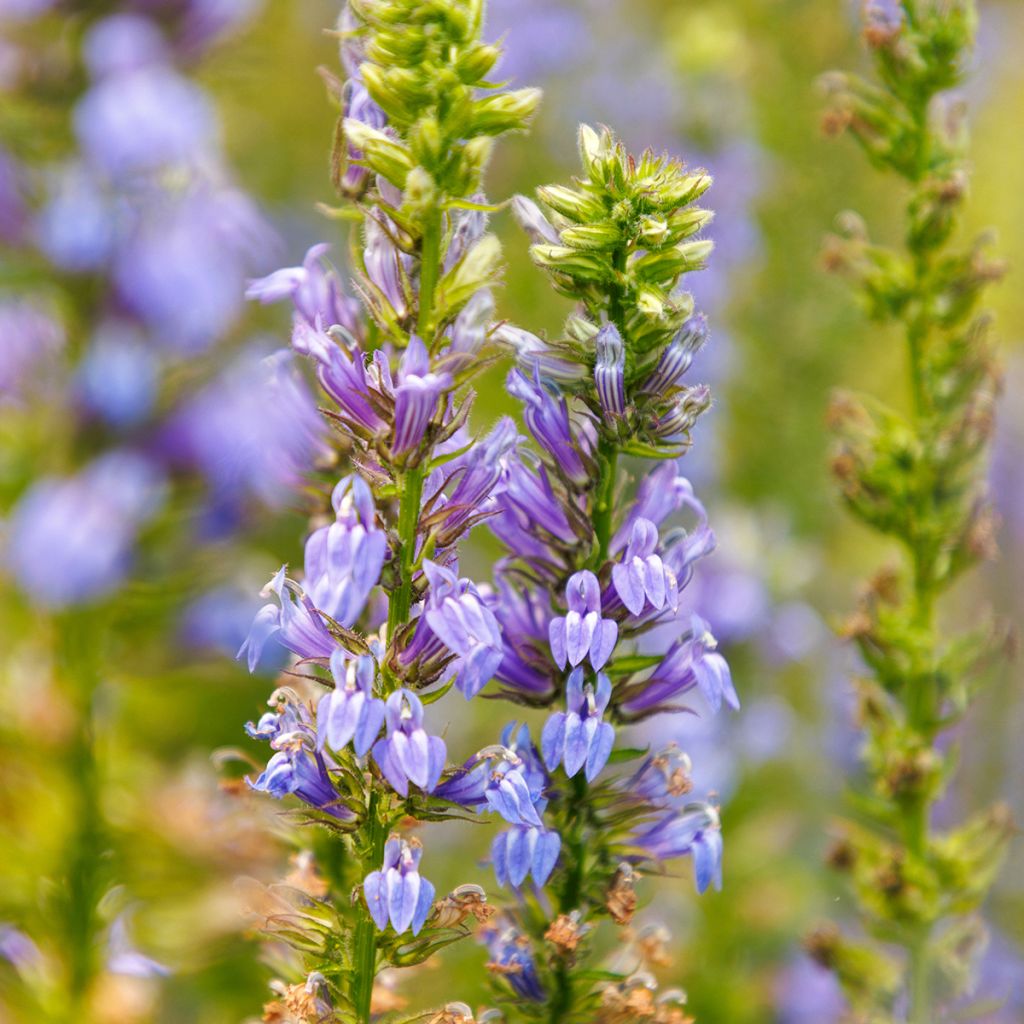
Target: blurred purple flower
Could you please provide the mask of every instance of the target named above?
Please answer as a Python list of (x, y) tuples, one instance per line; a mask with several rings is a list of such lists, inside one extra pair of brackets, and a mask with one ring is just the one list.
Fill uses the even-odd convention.
[(129, 571), (133, 544), (140, 526), (157, 511), (163, 500), (163, 474), (151, 461), (137, 453), (122, 449), (102, 456), (71, 478), (45, 477), (36, 481), (14, 508), (8, 524), (4, 556), (7, 568), (35, 603), (55, 609), (99, 599), (113, 590)]
[(54, 314), (43, 302), (26, 298), (14, 300), (0, 301), (0, 403), (9, 400), (17, 401), (41, 372), (45, 373), (51, 370), (65, 343), (64, 331)]
[(76, 370), (75, 391), (79, 401), (89, 411), (117, 428), (126, 428), (136, 425), (146, 418), (154, 403), (159, 383), (160, 365), (159, 358), (139, 331), (126, 322), (110, 321), (100, 326)]

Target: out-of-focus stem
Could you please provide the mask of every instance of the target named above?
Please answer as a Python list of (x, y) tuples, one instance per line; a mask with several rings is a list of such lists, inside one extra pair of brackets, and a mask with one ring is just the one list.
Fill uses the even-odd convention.
[(98, 903), (102, 893), (101, 863), (103, 852), (104, 833), (99, 804), (99, 774), (95, 746), (94, 702), (98, 681), (98, 625), (87, 612), (77, 611), (57, 621), (58, 666), (67, 701), (75, 716), (75, 726), (67, 751), (68, 777), (73, 787), (73, 827), (67, 855), (64, 936), (66, 952), (69, 1013), (76, 1019), (81, 1012), (97, 968)]

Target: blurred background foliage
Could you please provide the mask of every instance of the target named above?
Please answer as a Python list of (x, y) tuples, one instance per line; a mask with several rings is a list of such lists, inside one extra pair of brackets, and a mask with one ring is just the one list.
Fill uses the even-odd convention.
[[(856, 3), (845, 0), (490, 0), (491, 35), (506, 35), (505, 76), (547, 92), (534, 132), (500, 149), (488, 182), (492, 201), (565, 177), (580, 120), (608, 123), (634, 148), (664, 148), (712, 171), (715, 254), (694, 288), (714, 331), (698, 369), (715, 386), (716, 404), (685, 461), (719, 534), (719, 549), (699, 583), (698, 605), (723, 641), (745, 708), (730, 721), (678, 720), (673, 736), (694, 758), (698, 787), (721, 794), (726, 845), (726, 888), (696, 900), (687, 879), (666, 879), (643, 890), (641, 920), (673, 931), (666, 982), (682, 985), (701, 1024), (824, 1024), (839, 1017), (831, 984), (800, 952), (800, 937), (823, 917), (843, 917), (842, 898), (824, 866), (830, 825), (857, 757), (848, 675), (857, 668), (829, 627), (854, 604), (853, 582), (887, 553), (843, 514), (829, 479), (825, 409), (833, 386), (862, 387), (892, 399), (902, 346), (866, 322), (843, 287), (820, 268), (821, 241), (841, 209), (859, 210), (884, 241), (899, 201), (846, 142), (823, 137), (817, 78), (830, 68), (862, 66)], [(301, 493), (277, 510), (251, 509), (246, 534), (196, 556), (173, 520), (193, 516), (187, 490), (150, 529), (145, 562), (122, 593), (76, 627), (104, 630), (97, 728), (103, 818), (114, 838), (104, 871), (117, 888), (102, 911), (112, 917), (129, 906), (135, 944), (172, 970), (166, 979), (112, 979), (90, 1010), (96, 1020), (209, 1024), (258, 1016), (269, 976), (245, 914), (249, 891), (238, 875), (271, 881), (288, 871), (289, 835), (279, 807), (217, 782), (209, 751), (241, 742), (241, 722), (258, 716), (267, 681), (252, 681), (222, 650), (204, 651), (176, 641), (184, 608), (211, 587), (259, 588), (285, 552), (298, 562), (306, 514)], [(336, 71), (335, 2), (268, 0), (245, 27), (209, 54), (196, 73), (216, 103), (232, 172), (276, 226), (284, 243), (255, 261), (261, 266), (296, 264), (313, 241), (330, 241), (342, 266), (347, 244), (343, 226), (318, 214), (316, 203), (332, 203), (326, 163), (335, 115), (316, 67)], [(8, 581), (0, 581), (0, 694), (0, 916), (40, 940), (50, 928), (74, 821), (73, 717), (56, 683), (67, 620), (38, 614)], [(976, 70), (968, 92), (973, 134), (972, 229), (995, 225), (1012, 274), (994, 297), (1009, 375), (993, 477), (1004, 526), (1001, 559), (962, 588), (963, 606), (990, 603), (1020, 622), (1024, 544), (1024, 409), (1015, 394), (1024, 384), (1024, 293), (1016, 274), (1024, 262), (1023, 5), (1015, 0), (983, 0)], [(1024, 706), (1019, 665), (1009, 664), (962, 734), (963, 770), (952, 798), (964, 808), (1003, 795), (1024, 812)], [(1024, 1019), (1024, 869), (1017, 846), (988, 910), (995, 932), (983, 973), (983, 994), (1005, 1004), (987, 1019), (1004, 1024)], [(567, 309), (546, 287), (508, 213), (495, 216), (509, 263), (499, 312), (531, 330), (556, 331)], [(50, 459), (66, 428), (60, 408), (42, 405), (1, 415), (3, 515), (35, 459)], [(412, 1007), (459, 998), (477, 1006), (486, 1000), (485, 951), (464, 943), (416, 979)], [(431, 871), (438, 890), (490, 877), (467, 853), (484, 854), (487, 834), (467, 825), (442, 855), (432, 838)], [(451, 728), (461, 750), (494, 731), (483, 722), (493, 705), (477, 700)], [(514, 409), (497, 369), (488, 376), (474, 414), (481, 422)], [(262, 331), (285, 343), (286, 314), (250, 307), (237, 339)], [(0, 978), (0, 1022), (24, 1020), (13, 985)], [(492, 552), (481, 537), (470, 554), (477, 579)], [(168, 385), (184, 393), (195, 380), (186, 370)], [(27, 271), (8, 262), (7, 287)]]

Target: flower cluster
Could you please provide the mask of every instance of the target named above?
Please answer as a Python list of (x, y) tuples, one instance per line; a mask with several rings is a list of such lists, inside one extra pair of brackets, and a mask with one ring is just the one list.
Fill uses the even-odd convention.
[(975, 11), (969, 0), (947, 4), (867, 4), (865, 39), (873, 51), (879, 83), (851, 75), (829, 76), (835, 102), (826, 123), (833, 130), (849, 129), (874, 164), (903, 178), (909, 191), (904, 248), (892, 249), (871, 242), (863, 221), (849, 214), (827, 248), (829, 266), (852, 276), (874, 320), (897, 325), (906, 337), (911, 403), (906, 412), (851, 395), (837, 395), (831, 415), (839, 441), (833, 467), (847, 505), (867, 525), (900, 541), (906, 554), (903, 567), (885, 569), (873, 576), (847, 629), (871, 675), (858, 683), (867, 771), (872, 790), (857, 825), (846, 828), (830, 861), (849, 873), (869, 932), (906, 948), (903, 965), (883, 949), (847, 939), (831, 926), (819, 930), (807, 943), (813, 956), (835, 971), (850, 1003), (867, 1017), (889, 1017), (900, 1004), (913, 1024), (939, 1019), (971, 985), (971, 972), (962, 966), (984, 940), (982, 927), (967, 914), (982, 902), (1005, 854), (1012, 829), (1007, 810), (997, 805), (939, 833), (933, 827), (932, 810), (951, 777), (956, 760), (939, 735), (965, 715), (979, 686), (978, 673), (1004, 639), (994, 624), (959, 635), (938, 621), (936, 603), (966, 569), (994, 553), (994, 517), (982, 489), (999, 375), (986, 313), (977, 310), (982, 291), (1003, 269), (985, 256), (980, 243), (964, 251), (952, 241), (966, 194), (967, 173), (960, 116), (942, 94), (961, 80), (972, 42)]

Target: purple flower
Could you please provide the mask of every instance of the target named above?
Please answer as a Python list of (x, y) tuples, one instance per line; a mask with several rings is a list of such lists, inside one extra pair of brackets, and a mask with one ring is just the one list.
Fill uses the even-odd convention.
[(602, 619), (600, 587), (596, 576), (588, 570), (583, 570), (571, 576), (566, 587), (567, 615), (554, 617), (549, 625), (549, 636), (553, 657), (559, 668), (564, 668), (567, 662), (575, 668), (588, 656), (595, 671), (600, 670), (608, 661), (617, 640), (618, 626), (612, 619)]
[(592, 474), (584, 458), (589, 462), (590, 437), (581, 423), (572, 423), (566, 399), (542, 384), (539, 369), (535, 369), (532, 379), (516, 368), (508, 375), (507, 388), (511, 395), (520, 399), (525, 405), (524, 415), (531, 433), (544, 450), (551, 455), (560, 471), (575, 485), (584, 486), (590, 481)]
[(391, 446), (394, 456), (402, 456), (419, 447), (423, 440), (427, 428), (436, 411), (439, 398), (452, 384), (451, 375), (446, 373), (437, 374), (431, 371), (429, 355), (421, 339), (413, 334), (399, 363), (395, 393), (394, 433)]
[(13, 245), (22, 241), (28, 218), (28, 210), (25, 200), (22, 168), (4, 148), (0, 145), (0, 241)]
[(423, 705), (414, 693), (406, 689), (400, 689), (391, 694), (386, 701), (385, 722), (388, 734), (376, 742), (372, 749), (374, 759), (389, 783), (403, 797), (408, 795), (408, 785), (410, 781), (425, 792), (432, 792), (437, 785), (446, 759), (445, 743), (440, 737), (428, 735), (423, 726)]
[(692, 787), (691, 773), (692, 769), (691, 759), (674, 742), (657, 753), (648, 757), (630, 779), (626, 787), (629, 793), (657, 806), (666, 807), (671, 805), (674, 799), (686, 794)]
[(375, 660), (367, 654), (348, 661), (345, 651), (338, 649), (330, 657), (330, 668), (336, 687), (321, 698), (318, 707), (317, 729), (319, 749), (327, 745), (336, 751), (342, 750), (351, 741), (357, 755), (361, 757), (368, 752), (376, 740), (384, 721), (385, 713), (385, 702), (373, 696), (373, 686), (376, 670)]
[(527, 233), (534, 244), (547, 243), (561, 246), (561, 238), (558, 232), (534, 201), (525, 196), (518, 194), (512, 197), (511, 208), (514, 217), (521, 228)]
[(336, 485), (332, 494), (332, 502), (336, 515), (335, 522), (314, 531), (305, 545), (305, 591), (316, 608), (346, 627), (352, 626), (362, 613), (370, 593), (379, 579), (387, 551), (386, 535), (375, 523), (376, 512), (370, 487), (360, 476), (346, 476)]
[(55, 362), (66, 341), (62, 325), (45, 305), (31, 299), (0, 302), (0, 401), (19, 398), (39, 371), (44, 371)]
[(47, 256), (58, 268), (73, 272), (91, 271), (101, 267), (114, 251), (118, 221), (112, 202), (89, 171), (81, 164), (70, 164), (52, 174), (47, 200), (39, 214), (35, 228), (39, 245)]
[(101, 325), (77, 368), (75, 386), (77, 397), (86, 409), (117, 428), (127, 428), (142, 422), (150, 412), (156, 397), (160, 367), (158, 355), (139, 332), (127, 323), (112, 321)]
[(269, 704), (277, 710), (264, 714), (257, 725), (247, 723), (246, 732), (253, 738), (269, 741), (275, 751), (264, 770), (255, 781), (246, 780), (252, 789), (267, 793), (279, 800), (293, 794), (310, 806), (344, 820), (352, 819), (353, 813), (342, 804), (328, 773), (332, 765), (317, 747), (317, 737), (307, 708), (292, 691), (281, 689), (272, 694)]
[(486, 944), (491, 959), (490, 964), (509, 984), (517, 995), (531, 1002), (543, 1002), (546, 997), (534, 961), (529, 940), (514, 927), (506, 927), (501, 921), (481, 927), (478, 934)]
[(388, 317), (401, 322), (408, 314), (409, 308), (403, 281), (404, 269), (400, 254), (378, 217), (385, 221), (384, 214), (370, 215), (364, 221), (365, 246), (363, 253), (363, 260), (366, 273), (366, 282), (372, 294), (368, 296), (371, 305), (382, 304), (386, 309)]
[(311, 247), (307, 252), (301, 266), (280, 269), (265, 277), (250, 281), (245, 294), (247, 298), (257, 300), (265, 304), (287, 299), (292, 302), (296, 313), (308, 326), (316, 328), (318, 324), (328, 328), (339, 323), (355, 336), (357, 331), (358, 304), (343, 293), (337, 273), (331, 268), (325, 266), (323, 258), (330, 249), (329, 244), (321, 243)]
[(363, 891), (368, 909), (378, 929), (384, 930), (390, 922), (396, 933), (401, 934), (411, 929), (413, 935), (418, 935), (432, 907), (435, 891), (434, 886), (419, 874), (419, 865), (422, 854), (422, 846), (416, 838), (406, 841), (393, 834), (385, 843), (383, 869), (368, 874), (363, 884)]
[(491, 521), (491, 529), (513, 552), (532, 561), (543, 562), (549, 557), (548, 548), (543, 539), (543, 533), (547, 533), (556, 541), (571, 544), (576, 541), (576, 533), (554, 491), (546, 467), (539, 463), (534, 470), (526, 465), (526, 461), (537, 461), (533, 453), (520, 451), (509, 455), (503, 473), (503, 486), (495, 498), (500, 514)]
[(286, 578), (286, 567), (282, 567), (262, 592), (263, 596), (276, 595), (277, 601), (263, 606), (255, 616), (249, 634), (236, 655), (239, 660), (246, 656), (249, 671), (253, 672), (260, 661), (267, 641), (272, 638), (301, 658), (330, 658), (337, 648), (337, 643), (313, 605), (296, 582)]
[(657, 612), (667, 608), (673, 612), (677, 612), (679, 601), (679, 589), (675, 573), (663, 561), (656, 551), (659, 541), (658, 527), (648, 519), (637, 517), (633, 522), (630, 539), (620, 563), (612, 567), (612, 580), (615, 592), (629, 611), (635, 616), (639, 616), (647, 604)]
[(306, 384), (297, 372), (291, 352), (283, 351), (261, 358), (255, 353), (244, 354), (176, 413), (163, 437), (169, 456), (179, 463), (193, 463), (204, 474), (218, 496), (239, 505), (251, 494), (270, 506), (280, 504), (308, 470), (320, 448), (324, 427)]
[(649, 857), (657, 861), (672, 859), (688, 855), (693, 856), (697, 891), (702, 894), (713, 883), (715, 888), (720, 890), (722, 886), (722, 841), (718, 811), (712, 804), (692, 803), (684, 806), (681, 811), (669, 813), (634, 836), (633, 843)]
[[(111, 62), (104, 76), (86, 92), (74, 111), (75, 131), (86, 159), (103, 173), (115, 179), (151, 172), (168, 166), (198, 163), (215, 148), (216, 123), (210, 103), (204, 92), (168, 66), (153, 64), (126, 70), (112, 64), (123, 55), (112, 52), (101, 56)], [(108, 38), (108, 33), (85, 43), (93, 55)], [(102, 32), (105, 27), (102, 22), (93, 32)]]
[(499, 578), (497, 593), (490, 599), (489, 603), (499, 623), (502, 641), (502, 658), (495, 672), (496, 677), (512, 694), (535, 698), (541, 701), (555, 690), (556, 681), (547, 652), (550, 608), (539, 589), (514, 587), (507, 579)]
[(717, 644), (706, 622), (697, 615), (691, 617), (689, 631), (675, 642), (646, 681), (627, 685), (622, 692), (622, 710), (630, 714), (664, 707), (668, 700), (698, 687), (712, 710), (716, 713), (724, 702), (734, 709), (739, 709), (739, 700), (732, 682), (731, 675), (727, 662), (717, 651)]
[(106, 968), (113, 974), (143, 978), (165, 977), (171, 973), (168, 967), (138, 951), (132, 943), (128, 934), (128, 912), (123, 912), (115, 918), (110, 927), (107, 942)]
[(689, 508), (698, 519), (698, 528), (695, 533), (711, 533), (707, 528), (707, 515), (703, 506), (695, 496), (692, 485), (685, 477), (678, 475), (675, 463), (665, 462), (643, 478), (632, 506), (626, 518), (615, 534), (610, 547), (613, 554), (626, 548), (631, 536), (634, 522), (638, 519), (643, 518), (659, 525), (682, 508)]
[(502, 886), (510, 885), (518, 889), (530, 874), (539, 887), (545, 884), (554, 868), (560, 851), (561, 841), (558, 833), (539, 826), (520, 826), (498, 834), (492, 842), (491, 855), (497, 881)]
[(104, 455), (71, 478), (40, 478), (20, 499), (10, 516), (4, 554), (6, 566), (33, 601), (48, 608), (60, 608), (96, 600), (110, 593), (128, 573), (134, 540), (141, 525), (157, 511), (163, 501), (164, 480), (160, 470), (140, 454), (124, 450)]
[(621, 418), (625, 412), (625, 391), (624, 387), (625, 351), (621, 336), (614, 324), (609, 323), (602, 327), (595, 338), (596, 358), (594, 374), (594, 380), (598, 398), (606, 417), (610, 419)]
[(457, 658), (453, 666), (457, 685), (468, 700), (476, 695), (493, 676), (503, 656), (501, 631), (495, 616), (486, 606), (468, 580), (459, 580), (452, 572), (426, 559), (423, 569), (430, 584), (424, 615), (426, 621), (435, 634)]
[(83, 42), (83, 59), (90, 74), (94, 79), (135, 71), (150, 65), (165, 64), (168, 58), (168, 52), (162, 33), (154, 22), (147, 18), (136, 14), (122, 13), (109, 16), (96, 23), (88, 32)]
[(585, 778), (591, 782), (607, 764), (614, 742), (614, 730), (611, 724), (603, 721), (603, 714), (607, 707), (611, 696), (611, 682), (604, 673), (598, 673), (596, 691), (590, 683), (583, 684), (583, 668), (577, 668), (570, 674), (566, 689), (566, 711), (553, 714), (545, 724), (541, 738), (541, 750), (547, 770), (552, 771), (562, 764), (568, 777), (573, 777), (585, 766)]
[(686, 322), (662, 353), (657, 367), (643, 383), (641, 390), (645, 394), (660, 395), (676, 385), (679, 380), (689, 367), (694, 356), (706, 342), (708, 333), (706, 319), (703, 314), (696, 314)]
[(36, 970), (42, 963), (42, 955), (36, 943), (22, 931), (7, 923), (0, 921), (0, 960), (6, 961), (19, 971)]

